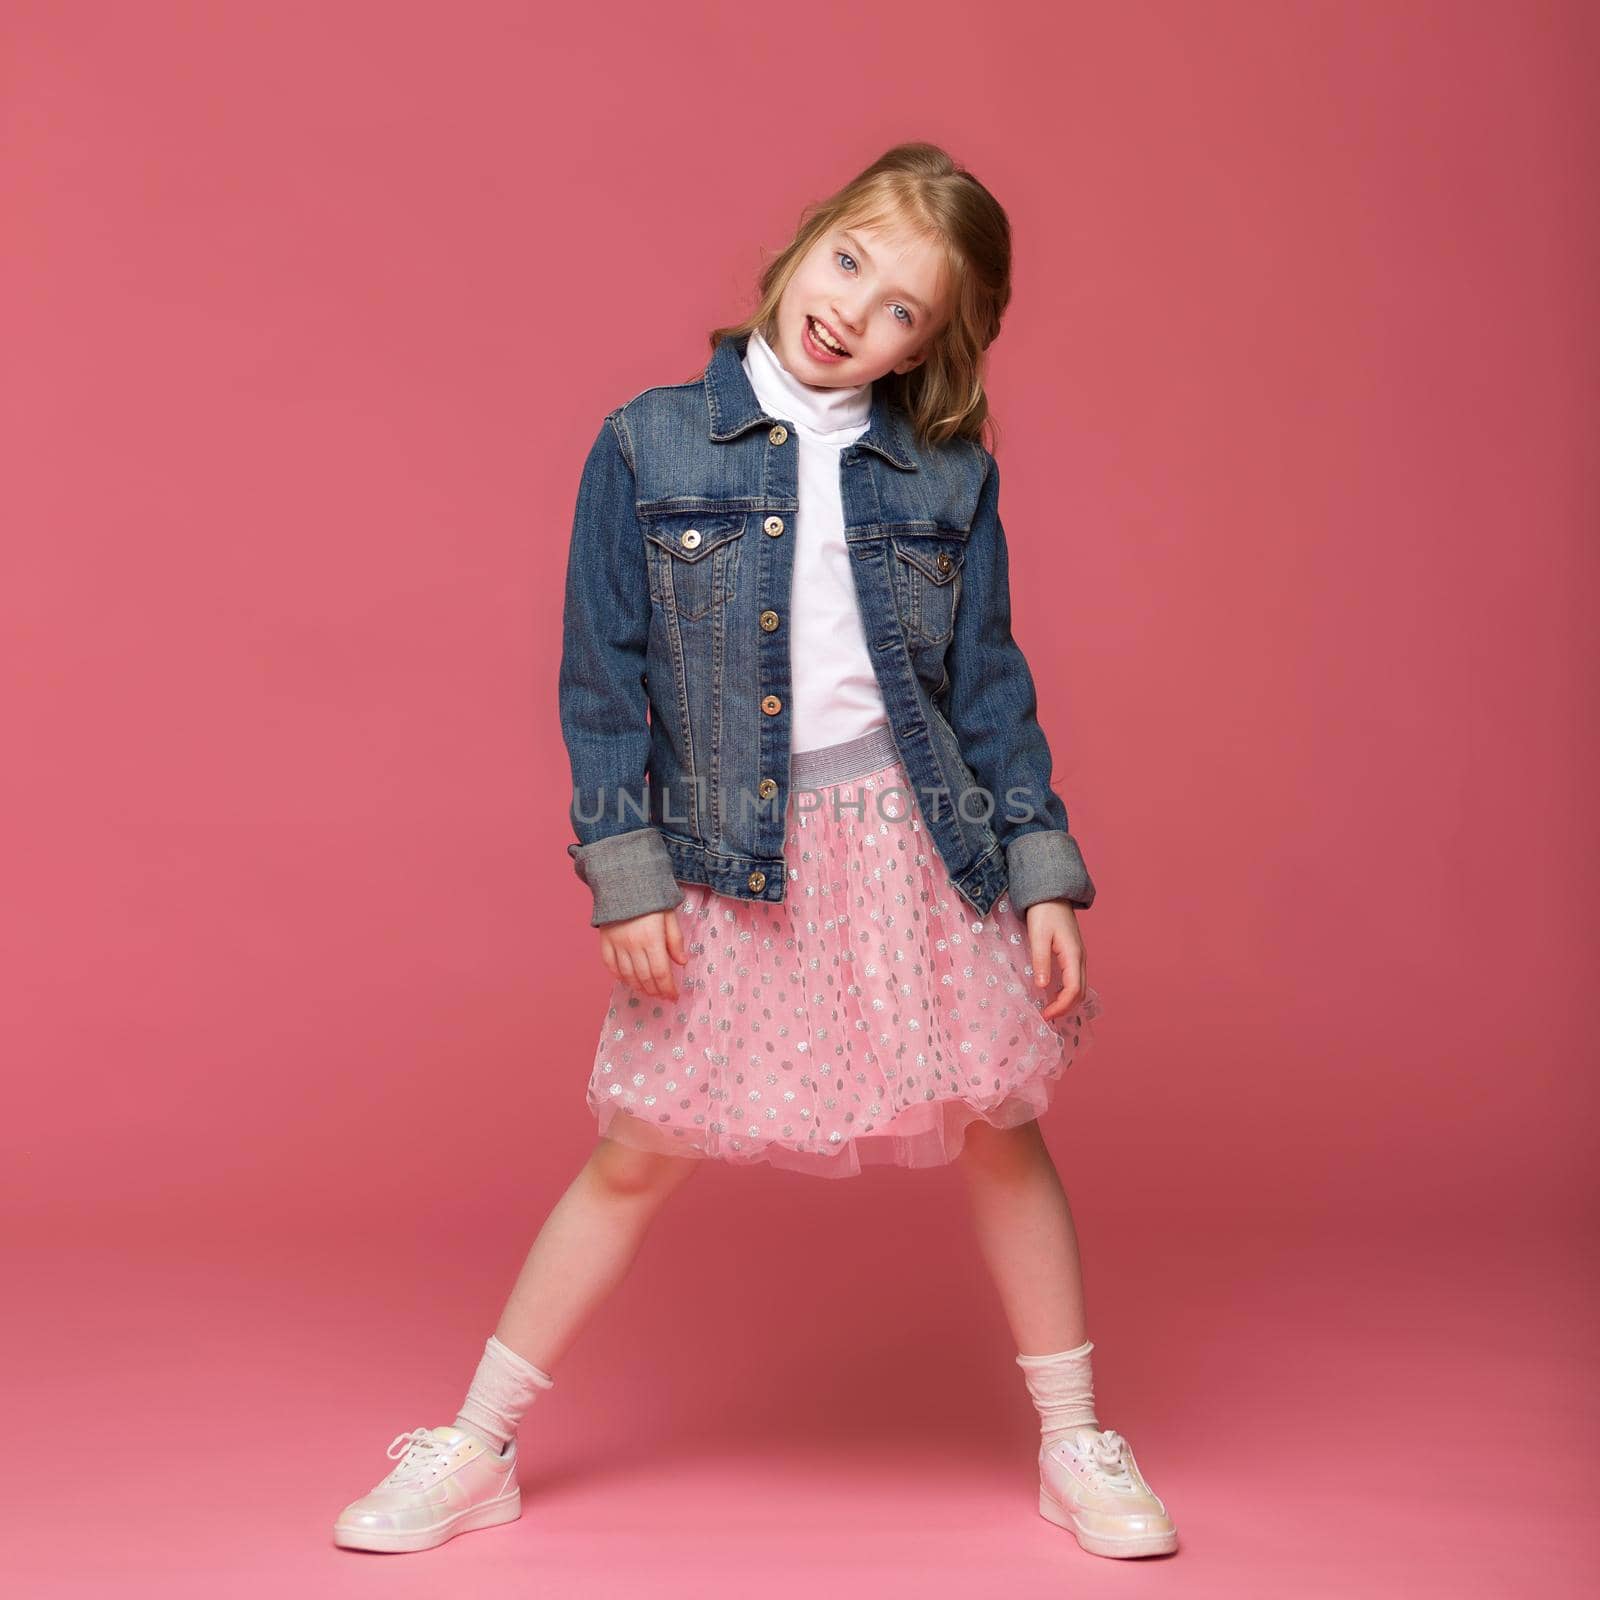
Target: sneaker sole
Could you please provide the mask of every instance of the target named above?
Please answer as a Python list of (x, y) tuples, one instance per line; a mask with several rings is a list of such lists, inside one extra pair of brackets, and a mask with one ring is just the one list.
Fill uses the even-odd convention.
[(338, 1547), (381, 1552), (413, 1552), (436, 1547), (459, 1534), (515, 1521), (521, 1514), (520, 1486), (513, 1494), (477, 1507), (470, 1508), (428, 1528), (403, 1530), (380, 1530), (347, 1528), (335, 1523), (334, 1542)]
[(1115, 1558), (1131, 1558), (1172, 1553), (1178, 1548), (1177, 1531), (1159, 1534), (1144, 1534), (1119, 1537), (1089, 1532), (1079, 1527), (1075, 1517), (1058, 1503), (1048, 1490), (1041, 1486), (1039, 1500), (1039, 1512), (1049, 1521), (1073, 1533), (1082, 1548), (1092, 1554)]

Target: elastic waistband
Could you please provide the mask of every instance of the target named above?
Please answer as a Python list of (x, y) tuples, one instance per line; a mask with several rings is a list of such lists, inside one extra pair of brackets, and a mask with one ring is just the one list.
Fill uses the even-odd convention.
[(843, 782), (875, 772), (899, 758), (891, 727), (885, 723), (854, 739), (791, 754), (790, 786), (810, 788)]

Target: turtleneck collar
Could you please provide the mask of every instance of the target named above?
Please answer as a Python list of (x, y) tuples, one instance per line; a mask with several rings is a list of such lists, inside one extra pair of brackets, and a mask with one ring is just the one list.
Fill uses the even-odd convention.
[(759, 330), (752, 331), (741, 363), (762, 408), (811, 433), (825, 435), (866, 428), (871, 420), (872, 390), (871, 382), (847, 388), (815, 388), (800, 381), (785, 367)]

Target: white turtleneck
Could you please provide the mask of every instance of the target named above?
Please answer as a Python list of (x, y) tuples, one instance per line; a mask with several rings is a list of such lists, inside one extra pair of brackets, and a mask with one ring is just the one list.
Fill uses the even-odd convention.
[(798, 448), (798, 496), (790, 615), (783, 621), (788, 631), (791, 672), (792, 751), (804, 751), (853, 739), (888, 721), (862, 626), (844, 531), (840, 479), (840, 452), (868, 429), (871, 410), (871, 383), (829, 390), (806, 385), (791, 374), (759, 331), (750, 335), (742, 364), (762, 409), (789, 424)]

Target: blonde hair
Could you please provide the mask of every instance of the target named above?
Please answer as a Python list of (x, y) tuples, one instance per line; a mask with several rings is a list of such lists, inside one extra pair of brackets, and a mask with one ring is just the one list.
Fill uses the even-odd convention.
[(757, 307), (745, 321), (709, 333), (712, 351), (726, 339), (747, 335), (758, 329), (770, 338), (779, 301), (803, 257), (821, 236), (839, 227), (887, 225), (933, 243), (943, 251), (948, 318), (931, 337), (925, 359), (909, 372), (881, 377), (890, 399), (906, 411), (920, 442), (938, 443), (956, 436), (983, 442), (986, 428), (991, 436), (996, 432), (984, 387), (984, 353), (999, 333), (1002, 315), (1011, 297), (1011, 237), (1008, 216), (987, 189), (938, 145), (910, 141), (891, 148), (836, 193), (805, 208), (795, 237), (761, 272)]

